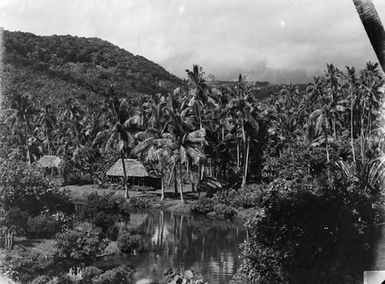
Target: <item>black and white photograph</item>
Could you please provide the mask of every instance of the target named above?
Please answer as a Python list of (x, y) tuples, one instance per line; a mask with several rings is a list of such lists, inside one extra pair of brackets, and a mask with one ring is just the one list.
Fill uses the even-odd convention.
[(385, 0), (67, 0), (0, 0), (0, 284), (314, 284), (385, 284)]

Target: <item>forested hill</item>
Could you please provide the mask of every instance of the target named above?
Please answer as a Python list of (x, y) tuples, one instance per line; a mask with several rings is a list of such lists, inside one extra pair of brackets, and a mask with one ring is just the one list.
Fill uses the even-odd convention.
[(67, 35), (63, 36), (38, 36), (31, 33), (3, 31), (3, 38), (3, 90), (6, 94), (16, 92), (29, 92), (33, 96), (43, 100), (57, 99), (56, 103), (60, 103), (65, 98), (71, 97), (80, 99), (91, 100), (107, 91), (112, 84), (116, 93), (121, 96), (135, 96), (139, 94), (151, 94), (159, 92), (166, 92), (172, 90), (181, 83), (181, 79), (169, 73), (161, 66), (139, 55), (135, 55), (108, 42), (97, 38), (86, 38)]

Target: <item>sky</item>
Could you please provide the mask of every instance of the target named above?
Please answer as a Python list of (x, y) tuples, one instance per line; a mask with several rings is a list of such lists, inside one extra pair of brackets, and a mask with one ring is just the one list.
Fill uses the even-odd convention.
[[(7, 30), (30, 32), (39, 35), (67, 34), (88, 37), (97, 37), (108, 41), (135, 54), (141, 55), (161, 65), (168, 71), (184, 79), (186, 69), (191, 69), (193, 64), (200, 64), (207, 75), (211, 74), (221, 80), (235, 80), (239, 73), (247, 75), (249, 80), (266, 80), (272, 83), (304, 83), (312, 80), (313, 76), (323, 73), (327, 63), (332, 63), (342, 69), (346, 66), (354, 66), (362, 69), (368, 61), (377, 61), (354, 6), (352, 0), (158, 0), (12, 0), (0, 0), (0, 26)], [(385, 0), (372, 0), (384, 24), (385, 22)]]

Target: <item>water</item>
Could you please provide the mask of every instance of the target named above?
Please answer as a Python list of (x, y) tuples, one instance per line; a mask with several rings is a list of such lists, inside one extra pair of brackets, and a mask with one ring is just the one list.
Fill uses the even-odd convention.
[[(182, 265), (186, 269), (190, 269), (202, 275), (203, 279), (211, 284), (222, 283), (229, 283), (241, 263), (238, 257), (240, 253), (239, 245), (246, 239), (246, 231), (234, 222), (215, 220), (205, 217), (189, 216), (160, 211), (151, 211), (141, 214), (131, 214), (130, 222), (118, 224), (120, 235), (126, 232), (139, 233), (143, 236), (148, 248), (147, 252), (136, 255), (114, 255), (105, 257), (102, 261), (106, 266), (112, 267), (122, 264), (126, 264), (134, 266), (136, 270), (135, 275), (135, 280), (149, 279), (155, 282), (162, 280), (164, 272), (171, 268), (177, 268)], [(366, 251), (361, 248), (347, 245), (349, 254), (355, 256), (353, 261), (342, 254), (340, 258), (339, 265), (332, 269), (336, 275), (345, 275), (349, 282), (342, 280), (338, 283), (362, 283), (364, 270), (385, 270), (385, 225), (378, 227), (370, 250)], [(326, 270), (322, 273), (331, 273)]]
[(147, 245), (149, 251), (133, 256), (110, 256), (104, 260), (110, 264), (121, 264), (119, 263), (132, 264), (137, 270), (134, 277), (138, 280), (143, 279), (151, 279), (155, 281), (162, 280), (164, 272), (171, 268), (176, 268), (182, 265), (186, 269), (190, 269), (202, 275), (205, 281), (213, 284), (218, 283), (228, 283), (236, 272), (240, 264), (238, 257), (240, 252), (239, 245), (245, 239), (246, 235), (245, 231), (238, 225), (229, 222), (176, 214), (162, 211), (156, 211), (143, 214), (132, 214), (130, 224), (120, 227), (121, 233), (128, 231), (142, 234)]

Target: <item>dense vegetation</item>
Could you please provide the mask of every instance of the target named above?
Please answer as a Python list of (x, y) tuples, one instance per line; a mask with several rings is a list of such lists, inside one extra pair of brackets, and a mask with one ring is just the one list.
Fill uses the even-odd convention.
[[(82, 51), (80, 43), (86, 39), (67, 37), (40, 37), (19, 33), (13, 41), (10, 33), (6, 33), (6, 67), (13, 70), (5, 82), (4, 106), (7, 110), (1, 117), (1, 141), (0, 157), (5, 160), (4, 172), (6, 184), (1, 184), (1, 198), (6, 201), (7, 220), (26, 219), (22, 212), (38, 215), (45, 210), (54, 212), (58, 208), (52, 200), (60, 197), (55, 190), (45, 190), (50, 187), (38, 178), (34, 179), (29, 165), (44, 154), (56, 154), (65, 158), (64, 174), (66, 179), (89, 174), (95, 180), (103, 182), (105, 168), (119, 158), (130, 157), (140, 159), (152, 173), (162, 177), (162, 186), (173, 183), (183, 202), (183, 185), (190, 182), (194, 189), (211, 188), (213, 197), (201, 199), (191, 207), (197, 212), (206, 213), (212, 211), (225, 216), (234, 216), (234, 208), (257, 208), (255, 217), (248, 222), (250, 238), (243, 246), (241, 273), (252, 281), (260, 283), (306, 283), (317, 279), (321, 282), (345, 281), (338, 268), (350, 263), (368, 247), (371, 226), (378, 217), (377, 210), (382, 208), (381, 190), (384, 181), (383, 94), (380, 88), (384, 83), (376, 64), (369, 63), (360, 73), (349, 67), (345, 73), (329, 64), (324, 75), (316, 78), (305, 89), (292, 85), (282, 86), (281, 90), (266, 98), (257, 97), (259, 86), (240, 75), (237, 81), (230, 84), (207, 84), (203, 69), (197, 65), (187, 71), (188, 79), (171, 93), (149, 85), (149, 93), (135, 98), (127, 95), (128, 86), (116, 84), (110, 88), (111, 78), (119, 75), (118, 69), (123, 51), (98, 40), (86, 40), (91, 45), (99, 43), (101, 49), (111, 47), (111, 53), (98, 57), (93, 49)], [(49, 69), (69, 75), (74, 88), (62, 93), (66, 102), (59, 107), (54, 94), (35, 89), (24, 69), (30, 68), (31, 60), (40, 61), (33, 72), (45, 72)], [(19, 179), (13, 180), (6, 166), (23, 160), (25, 164), (15, 173), (26, 175), (36, 186), (32, 188), (43, 197), (35, 202), (45, 201), (34, 212), (28, 212), (31, 199), (18, 195), (17, 187), (28, 193), (28, 186), (19, 184)], [(90, 206), (79, 218), (105, 228), (116, 220), (114, 215), (104, 218), (111, 206), (124, 211), (120, 203), (103, 205), (103, 211), (91, 203), (100, 197), (90, 197)], [(112, 77), (103, 77), (84, 71), (81, 78), (87, 86), (84, 96), (72, 95), (80, 85), (68, 62), (76, 62), (76, 68), (96, 64), (110, 71)], [(56, 61), (39, 47), (41, 43), (54, 50), (61, 60)], [(360, 249), (352, 252), (346, 247), (347, 243)], [(123, 242), (130, 248), (134, 239), (128, 239)], [(82, 236), (77, 232), (70, 232), (68, 236)], [(66, 39), (75, 41), (68, 48)], [(13, 195), (17, 197), (18, 203), (14, 204)]]
[[(152, 93), (169, 90), (181, 81), (166, 71), (160, 66), (141, 56), (135, 55), (108, 42), (95, 38), (84, 38), (73, 36), (39, 36), (29, 33), (3, 31), (5, 76), (11, 78), (13, 82), (18, 84), (17, 89), (25, 88), (27, 83), (29, 87), (33, 86), (40, 89), (40, 91), (52, 92), (53, 90), (41, 85), (48, 83), (50, 88), (56, 82), (62, 82), (62, 87), (66, 89), (72, 85), (83, 91), (84, 95), (88, 93), (101, 94), (112, 84), (120, 95), (139, 93)], [(34, 73), (17, 79), (17, 72), (27, 72)], [(39, 82), (32, 85), (29, 79), (40, 78)], [(62, 95), (69, 97), (64, 90), (54, 96)], [(37, 89), (36, 95), (42, 96)]]

